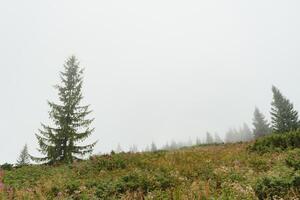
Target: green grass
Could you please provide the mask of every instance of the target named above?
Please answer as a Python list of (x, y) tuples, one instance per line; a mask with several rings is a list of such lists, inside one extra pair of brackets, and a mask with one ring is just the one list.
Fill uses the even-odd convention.
[(299, 157), (299, 148), (276, 151), (268, 151), (263, 154), (253, 151), (249, 151), (249, 143), (202, 146), (172, 151), (160, 151), (153, 153), (125, 153), (92, 157), (88, 160), (72, 164), (52, 167), (48, 166), (27, 166), (9, 171), (5, 171), (4, 182), (6, 189), (0, 196), (4, 199), (14, 198), (19, 199), (107, 199), (178, 199), (249, 199), (270, 199), (276, 196), (286, 199), (296, 199), (300, 192), (297, 188), (300, 188)]

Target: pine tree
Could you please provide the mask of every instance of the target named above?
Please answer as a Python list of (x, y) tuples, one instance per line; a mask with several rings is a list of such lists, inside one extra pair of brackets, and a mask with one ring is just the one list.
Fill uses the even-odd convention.
[(118, 144), (116, 149), (116, 153), (121, 153), (123, 151), (121, 146), (122, 145)]
[(235, 139), (235, 133), (238, 132), (234, 129), (230, 128), (226, 133), (225, 135), (225, 139), (226, 143), (231, 143), (236, 142)]
[(267, 135), (267, 134), (271, 133), (271, 129), (264, 115), (260, 112), (258, 108), (256, 107), (254, 112), (253, 125), (254, 126), (253, 133), (255, 138), (256, 138)]
[(245, 122), (240, 130), (239, 134), (240, 136), (240, 140), (238, 141), (243, 141), (243, 142), (252, 140), (253, 138), (253, 134), (251, 130), (247, 124)]
[(170, 149), (173, 150), (177, 149), (178, 147), (178, 145), (176, 141), (172, 140), (170, 145)]
[(153, 141), (151, 144), (151, 152), (154, 152), (158, 150), (156, 145)]
[(200, 138), (197, 137), (196, 140), (196, 145), (201, 145), (201, 143), (202, 143)]
[(208, 131), (206, 134), (206, 144), (210, 144), (214, 143), (214, 140), (212, 136)]
[(137, 153), (138, 152), (138, 148), (137, 145), (133, 145), (129, 148), (129, 152), (133, 153)]
[(28, 148), (27, 144), (25, 144), (20, 154), (18, 159), (17, 160), (17, 166), (22, 166), (30, 164), (30, 156), (28, 152)]
[(151, 151), (149, 145), (147, 145), (144, 151), (145, 152), (150, 152)]
[(236, 128), (231, 128), (226, 132), (225, 139), (226, 143), (230, 143), (241, 142), (243, 137), (242, 134), (243, 134), (243, 130), (241, 127), (238, 131)]
[(273, 100), (271, 104), (272, 107), (271, 110), (272, 128), (274, 132), (279, 133), (283, 133), (298, 129), (299, 124), (298, 117), (298, 113), (294, 108), (293, 104), (285, 97), (282, 94), (274, 85), (272, 88), (273, 96)]
[(83, 97), (82, 93), (83, 77), (83, 69), (79, 68), (79, 63), (75, 57), (76, 56), (72, 56), (66, 60), (64, 67), (64, 71), (60, 73), (61, 84), (54, 87), (58, 90), (58, 93), (60, 103), (58, 104), (52, 102), (48, 102), (51, 110), (49, 113), (49, 117), (53, 120), (53, 126), (42, 124), (42, 129), (39, 129), (39, 134), (36, 134), (39, 146), (39, 151), (46, 157), (40, 158), (34, 158), (36, 161), (45, 162), (52, 164), (58, 162), (71, 163), (75, 160), (79, 160), (85, 155), (91, 153), (96, 143), (80, 146), (78, 143), (84, 141), (95, 129), (89, 127), (93, 121), (93, 119), (86, 119), (86, 116), (91, 113), (88, 106), (81, 106), (80, 104)]
[(223, 143), (222, 139), (220, 137), (216, 132), (215, 134), (215, 138), (214, 136), (215, 140), (214, 138), (215, 143), (219, 144)]

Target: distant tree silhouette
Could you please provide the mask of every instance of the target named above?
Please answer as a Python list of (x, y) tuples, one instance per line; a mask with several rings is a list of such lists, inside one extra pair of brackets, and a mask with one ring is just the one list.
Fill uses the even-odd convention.
[(28, 152), (28, 148), (27, 144), (25, 144), (20, 154), (18, 159), (17, 160), (17, 166), (22, 166), (30, 164), (30, 156)]
[(236, 140), (237, 130), (232, 128), (230, 128), (226, 133), (225, 135), (225, 139), (226, 143), (232, 143), (236, 142)]
[(267, 134), (271, 133), (271, 129), (264, 115), (260, 112), (258, 108), (256, 107), (254, 112), (253, 125), (254, 126), (253, 133), (255, 138), (256, 138), (267, 135)]
[(202, 144), (201, 139), (197, 137), (196, 140), (196, 145), (198, 145)]
[(249, 141), (253, 139), (253, 134), (251, 130), (247, 124), (245, 122), (240, 130), (240, 134), (239, 132), (240, 136), (240, 141)]
[(214, 140), (212, 135), (208, 132), (206, 134), (206, 144), (210, 144), (214, 143)]
[(153, 141), (151, 144), (151, 152), (154, 152), (158, 150), (156, 145)]
[(138, 147), (136, 145), (132, 145), (129, 149), (129, 152), (134, 153), (138, 152)]
[(144, 151), (146, 152), (150, 152), (151, 151), (149, 145), (147, 145)]
[(218, 134), (219, 133), (215, 133), (214, 142), (218, 144), (224, 143), (223, 142), (223, 141)]
[(238, 129), (232, 128), (227, 131), (225, 135), (225, 142), (228, 143), (242, 142), (251, 140), (253, 139), (253, 135), (251, 130), (245, 122), (243, 125), (243, 126)]
[(121, 146), (122, 145), (118, 144), (116, 149), (116, 153), (121, 153), (123, 151)]

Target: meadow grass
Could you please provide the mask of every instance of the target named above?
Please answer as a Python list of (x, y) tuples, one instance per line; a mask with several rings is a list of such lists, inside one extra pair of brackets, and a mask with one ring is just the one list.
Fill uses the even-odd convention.
[(297, 165), (299, 149), (267, 152), (263, 154), (256, 152), (249, 151), (249, 143), (200, 146), (171, 151), (163, 151), (139, 153), (125, 153), (97, 156), (93, 156), (88, 160), (74, 163), (69, 165), (49, 166), (40, 165), (26, 166), (5, 172), (3, 180), (6, 188), (1, 194), (0, 199), (85, 199), (89, 200), (96, 199), (172, 199), (176, 200), (187, 199), (246, 199), (272, 199), (280, 197), (284, 199), (297, 199), (300, 193), (297, 188), (300, 175), (299, 170), (292, 167)]

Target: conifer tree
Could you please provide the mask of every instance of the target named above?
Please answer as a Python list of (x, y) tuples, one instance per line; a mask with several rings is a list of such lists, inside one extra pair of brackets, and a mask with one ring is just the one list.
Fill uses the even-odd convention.
[(119, 143), (117, 146), (116, 153), (121, 153), (123, 151), (121, 145)]
[(177, 149), (178, 147), (178, 145), (176, 141), (174, 140), (172, 140), (170, 145), (170, 149), (173, 150)]
[(149, 145), (147, 145), (144, 151), (145, 152), (150, 152), (151, 151)]
[(25, 144), (20, 154), (18, 159), (17, 160), (17, 166), (22, 166), (30, 164), (30, 156), (28, 152), (28, 148), (27, 144)]
[(154, 152), (158, 150), (156, 145), (153, 141), (151, 144), (151, 152)]
[(231, 128), (226, 132), (225, 137), (225, 142), (228, 143), (232, 143), (236, 142), (236, 138), (237, 130), (232, 128)]
[(267, 134), (271, 133), (271, 129), (264, 115), (260, 112), (258, 108), (256, 107), (254, 112), (253, 125), (254, 126), (253, 133), (255, 138), (256, 138), (267, 135)]
[(206, 134), (206, 144), (210, 144), (214, 143), (214, 140), (212, 135), (208, 132)]
[(294, 108), (293, 104), (285, 97), (282, 94), (279, 90), (279, 89), (274, 86), (272, 88), (273, 96), (273, 100), (271, 104), (271, 112), (272, 128), (274, 132), (279, 133), (283, 133), (298, 129), (299, 124), (298, 117), (298, 113)]
[(240, 136), (240, 140), (238, 141), (249, 141), (253, 139), (253, 134), (251, 130), (247, 124), (245, 122), (240, 130), (239, 134)]
[(138, 152), (138, 148), (137, 145), (133, 144), (135, 145), (133, 145), (129, 148), (129, 152), (133, 153), (137, 153)]
[(66, 60), (64, 67), (64, 71), (60, 73), (61, 84), (54, 87), (58, 90), (59, 102), (60, 103), (48, 102), (50, 108), (49, 117), (53, 122), (53, 126), (42, 124), (42, 128), (36, 136), (38, 140), (39, 150), (45, 157), (39, 158), (34, 158), (34, 160), (42, 162), (47, 162), (51, 164), (58, 162), (71, 163), (75, 160), (81, 159), (85, 155), (91, 153), (96, 142), (86, 145), (79, 145), (79, 143), (85, 140), (94, 130), (94, 128), (89, 128), (94, 119), (86, 119), (87, 115), (91, 113), (88, 106), (81, 106), (81, 102), (83, 98), (82, 92), (83, 78), (83, 69), (79, 68), (79, 63), (74, 55)]
[(215, 133), (215, 135), (214, 139), (215, 143), (219, 144), (223, 143), (223, 141), (217, 133)]

